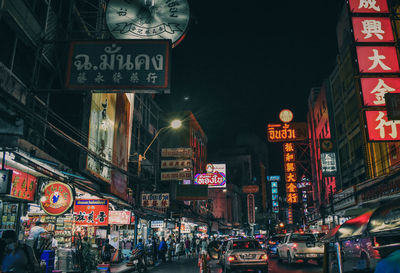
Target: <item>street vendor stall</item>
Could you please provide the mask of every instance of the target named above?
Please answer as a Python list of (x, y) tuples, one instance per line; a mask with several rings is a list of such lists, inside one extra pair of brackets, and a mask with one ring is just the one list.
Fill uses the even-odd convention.
[(394, 250), (400, 248), (400, 200), (398, 199), (385, 204), (375, 209), (372, 209), (361, 215), (347, 221), (340, 226), (333, 229), (322, 239), (326, 242), (329, 242), (329, 272), (350, 272), (357, 270), (373, 271), (380, 259), (391, 253)]

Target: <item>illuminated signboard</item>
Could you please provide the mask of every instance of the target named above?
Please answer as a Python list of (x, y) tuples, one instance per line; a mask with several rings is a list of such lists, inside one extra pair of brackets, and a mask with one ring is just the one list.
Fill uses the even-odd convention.
[(46, 213), (50, 215), (57, 216), (61, 215), (65, 213), (69, 210), (73, 203), (73, 194), (72, 190), (69, 185), (59, 182), (53, 182), (46, 185), (44, 189), (40, 199), (40, 206)]
[(224, 164), (207, 164), (206, 168), (207, 172), (206, 174), (198, 174), (196, 175), (194, 180), (194, 184), (203, 185), (208, 185), (210, 189), (211, 188), (225, 188), (226, 186), (226, 165)]
[(292, 111), (288, 110), (289, 109), (285, 109), (280, 112), (279, 117), (281, 121), (281, 122), (288, 123), (292, 121), (293, 119), (293, 115)]
[(393, 31), (391, 23), (390, 18), (384, 17), (352, 17), (354, 36), (356, 42), (394, 42), (394, 38)]
[(389, 9), (388, 7), (387, 0), (349, 0), (350, 9), (352, 13), (389, 13)]
[(170, 203), (169, 193), (159, 193), (157, 194), (142, 194), (141, 203), (144, 208), (150, 207), (163, 208), (168, 208)]
[(130, 222), (131, 218), (131, 212), (129, 211), (109, 211), (109, 224), (122, 225), (128, 225), (132, 222)]
[(279, 175), (274, 175), (276, 176), (267, 176), (267, 180), (268, 182), (275, 181), (280, 181), (280, 179), (281, 179)]
[(267, 133), (268, 141), (271, 142), (278, 142), (299, 141), (303, 141), (307, 139), (307, 128), (306, 123), (283, 123), (281, 124), (268, 124)]
[(360, 73), (399, 73), (400, 71), (397, 55), (396, 48), (393, 46), (357, 46), (356, 48), (359, 68)]
[(293, 224), (293, 215), (292, 208), (290, 205), (287, 210), (288, 225), (289, 224)]
[[(10, 189), (10, 196), (21, 199), (30, 201), (34, 201), (36, 189), (37, 189), (37, 178), (34, 176), (9, 166), (5, 165), (5, 169), (13, 171), (8, 174), (12, 174), (11, 181), (11, 187), (6, 189)], [(7, 182), (9, 178), (11, 178), (7, 177)], [(1, 168), (1, 162), (0, 165)], [(5, 175), (5, 173), (2, 174)]]
[(337, 172), (337, 168), (336, 159), (335, 153), (331, 152), (329, 153), (321, 153), (321, 164), (322, 174), (325, 176), (335, 176)]
[(74, 209), (74, 215), (75, 219), (74, 221), (75, 225), (94, 226), (108, 226), (109, 218), (109, 201), (105, 199), (81, 199), (75, 200)]
[(384, 97), (386, 93), (400, 93), (400, 78), (361, 78), (361, 87), (362, 91), (363, 103), (366, 106), (386, 106), (385, 98)]
[(286, 190), (287, 196), (286, 201), (290, 204), (294, 203), (298, 203), (297, 177), (297, 170), (295, 160), (295, 150), (294, 143), (284, 143), (283, 146), (284, 166), (285, 172)]
[(248, 222), (250, 225), (255, 223), (255, 201), (254, 194), (249, 194), (247, 195), (248, 213)]
[(400, 121), (394, 120), (388, 120), (386, 111), (365, 111), (366, 121), (368, 136), (368, 141), (400, 141)]
[(272, 200), (272, 210), (274, 213), (278, 213), (279, 211), (278, 191), (278, 181), (280, 180), (280, 176), (277, 176), (275, 177), (279, 179), (271, 182)]

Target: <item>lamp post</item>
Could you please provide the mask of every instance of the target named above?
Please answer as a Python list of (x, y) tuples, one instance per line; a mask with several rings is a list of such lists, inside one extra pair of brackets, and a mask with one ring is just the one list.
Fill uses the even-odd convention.
[(146, 159), (146, 154), (149, 149), (156, 139), (157, 139), (161, 132), (169, 128), (177, 129), (181, 127), (182, 126), (182, 122), (179, 120), (173, 120), (170, 124), (169, 126), (166, 126), (160, 129), (156, 134), (142, 155), (139, 154), (138, 159), (138, 174), (139, 178), (141, 174), (141, 169), (142, 161)]

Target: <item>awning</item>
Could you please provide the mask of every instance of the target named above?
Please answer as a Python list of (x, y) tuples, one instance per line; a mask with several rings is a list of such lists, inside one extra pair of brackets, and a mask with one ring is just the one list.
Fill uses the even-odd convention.
[(367, 229), (367, 226), (371, 217), (375, 210), (376, 209), (373, 209), (359, 216), (349, 220), (342, 224), (341, 226), (336, 233), (336, 237), (340, 239), (348, 238), (362, 235)]
[(339, 229), (341, 226), (342, 225), (338, 225), (332, 229), (330, 229), (328, 233), (322, 238), (322, 241), (329, 241), (333, 239), (337, 233)]
[(367, 232), (371, 234), (392, 232), (395, 231), (400, 231), (400, 199), (395, 199), (397, 200), (392, 201), (377, 208), (371, 217), (367, 227)]
[(356, 217), (368, 212), (369, 210), (370, 212), (371, 208), (354, 208), (350, 209), (347, 209), (343, 215), (341, 216), (344, 217)]

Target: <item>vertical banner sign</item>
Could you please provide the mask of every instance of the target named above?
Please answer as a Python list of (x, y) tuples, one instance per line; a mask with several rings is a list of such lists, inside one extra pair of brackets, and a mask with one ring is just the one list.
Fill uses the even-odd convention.
[(295, 159), (295, 148), (293, 143), (289, 142), (283, 144), (284, 165), (285, 173), (286, 188), (287, 198), (287, 203), (289, 204), (298, 203), (297, 177), (297, 171)]
[(398, 131), (400, 130), (400, 120), (388, 120), (386, 111), (365, 111), (366, 121), (368, 133), (368, 141), (400, 141), (400, 135)]
[(287, 210), (287, 215), (288, 221), (287, 223), (289, 224), (293, 224), (293, 214), (292, 207), (290, 204)]
[(272, 203), (272, 209), (273, 213), (279, 213), (279, 209), (278, 190), (278, 183), (280, 180), (280, 176), (267, 176), (267, 181), (271, 183)]
[(249, 194), (247, 195), (248, 213), (248, 223), (251, 225), (255, 223), (255, 199), (254, 194)]
[(379, 42), (394, 43), (394, 38), (393, 31), (391, 23), (390, 18), (386, 17), (352, 17), (353, 28), (354, 38), (356, 42)]
[(109, 201), (105, 199), (78, 199), (80, 200), (75, 200), (74, 211), (75, 225), (94, 226), (107, 226), (109, 221)]
[(395, 46), (357, 46), (356, 49), (358, 61), (359, 69), (360, 73), (399, 73), (400, 71), (396, 50)]

